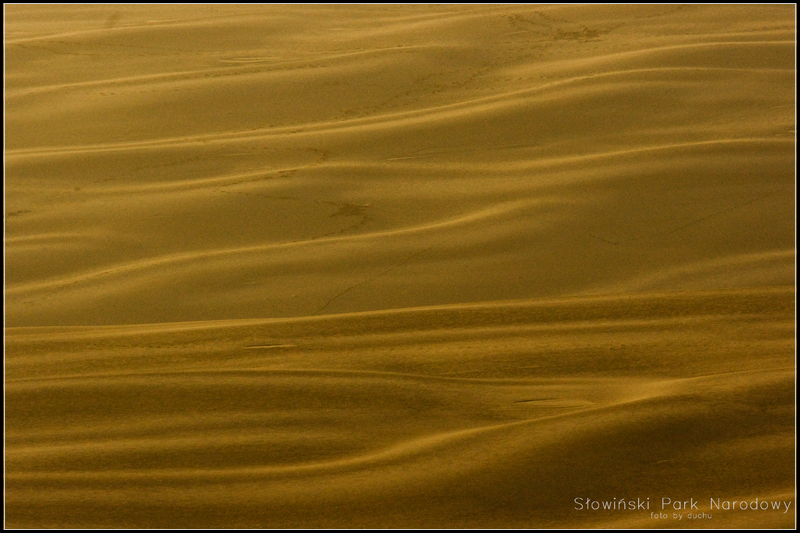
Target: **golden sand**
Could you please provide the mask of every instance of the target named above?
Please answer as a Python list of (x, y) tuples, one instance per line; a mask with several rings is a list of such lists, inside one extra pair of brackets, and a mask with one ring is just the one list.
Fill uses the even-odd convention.
[(6, 527), (362, 527), (515, 528), (548, 527), (795, 527), (795, 6), (255, 5), (13, 6), (5, 7), (5, 468)]

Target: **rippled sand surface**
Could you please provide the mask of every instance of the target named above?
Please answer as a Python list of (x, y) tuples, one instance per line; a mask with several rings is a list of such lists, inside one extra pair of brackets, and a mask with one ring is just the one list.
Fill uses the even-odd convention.
[[(763, 527), (795, 526), (795, 6), (77, 6), (6, 6), (5, 11), (5, 447), (7, 527)], [(590, 502), (647, 501), (649, 509), (594, 509)]]

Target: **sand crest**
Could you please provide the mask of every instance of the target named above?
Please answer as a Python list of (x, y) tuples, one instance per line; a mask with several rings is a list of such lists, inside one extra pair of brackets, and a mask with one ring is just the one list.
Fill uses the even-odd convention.
[[(11, 5), (5, 8), (5, 157), (6, 525), (10, 527), (795, 527), (795, 8), (788, 6), (76, 6)], [(792, 502), (783, 510), (721, 509), (714, 501)], [(648, 501), (649, 508), (594, 510), (588, 502)], [(689, 500), (698, 508), (675, 509), (674, 502)]]

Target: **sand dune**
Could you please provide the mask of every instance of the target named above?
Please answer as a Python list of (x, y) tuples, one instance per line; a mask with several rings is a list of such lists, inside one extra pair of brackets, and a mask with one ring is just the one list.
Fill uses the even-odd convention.
[[(6, 7), (5, 156), (6, 520), (15, 527), (794, 527), (795, 11), (787, 6), (17, 6)], [(694, 499), (711, 518), (654, 518), (663, 498)], [(711, 509), (711, 500), (791, 501), (788, 512)], [(649, 499), (649, 510), (576, 510), (575, 500)]]
[[(444, 307), (309, 318), (90, 328), (12, 328), (8, 333), (7, 386), (7, 513), (15, 525), (221, 526), (264, 527), (291, 526), (602, 526), (613, 520), (649, 518), (649, 513), (576, 512), (573, 498), (650, 498), (654, 509), (664, 495), (691, 496), (707, 505), (710, 498), (769, 496), (777, 491), (793, 499), (793, 289), (674, 293)], [(713, 515), (738, 525), (792, 526), (795, 515), (731, 512)]]

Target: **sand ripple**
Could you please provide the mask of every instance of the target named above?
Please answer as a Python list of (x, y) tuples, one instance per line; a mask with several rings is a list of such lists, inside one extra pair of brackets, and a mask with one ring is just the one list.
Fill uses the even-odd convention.
[(646, 512), (577, 511), (573, 499), (649, 498), (695, 498), (707, 513), (710, 498), (794, 500), (795, 14), (789, 6), (66, 6), (16, 6), (6, 8), (5, 144), (6, 518), (10, 527), (794, 527), (794, 513), (715, 512), (713, 521), (656, 521)]

